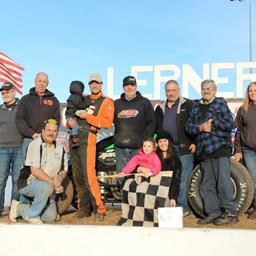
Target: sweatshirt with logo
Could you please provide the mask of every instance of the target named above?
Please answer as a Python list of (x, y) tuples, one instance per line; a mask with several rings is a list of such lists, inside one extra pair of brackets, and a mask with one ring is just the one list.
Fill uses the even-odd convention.
[(135, 149), (141, 148), (143, 139), (145, 139), (153, 136), (155, 127), (155, 119), (153, 106), (149, 100), (141, 95), (137, 90), (136, 97), (130, 100), (126, 100), (124, 92), (120, 98), (115, 101), (115, 106), (114, 123), (115, 127), (114, 140), (116, 146), (120, 148), (124, 148)]
[(21, 98), (18, 108), (16, 116), (16, 124), (21, 134), (25, 137), (32, 138), (33, 133), (41, 133), (45, 121), (49, 119), (54, 119), (60, 122), (60, 104), (56, 97), (55, 97), (53, 93), (46, 89), (44, 96), (40, 96), (35, 90), (35, 87), (30, 89), (29, 93)]

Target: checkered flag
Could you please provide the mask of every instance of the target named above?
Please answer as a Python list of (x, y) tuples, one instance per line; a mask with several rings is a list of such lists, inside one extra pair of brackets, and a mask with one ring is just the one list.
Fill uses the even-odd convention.
[(130, 226), (149, 226), (158, 227), (158, 208), (168, 206), (169, 199), (168, 195), (171, 182), (171, 177), (158, 175), (160, 176), (152, 176), (148, 178), (137, 176), (133, 178), (128, 179), (125, 183), (122, 192), (122, 214), (120, 219), (117, 225)]

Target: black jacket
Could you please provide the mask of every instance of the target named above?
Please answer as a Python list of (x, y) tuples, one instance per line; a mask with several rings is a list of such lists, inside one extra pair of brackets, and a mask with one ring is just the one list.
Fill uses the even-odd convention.
[(148, 99), (144, 97), (137, 90), (137, 96), (133, 99), (129, 101), (125, 99), (124, 93), (122, 94), (120, 99), (119, 99), (114, 102), (115, 106), (114, 123), (115, 127), (114, 140), (116, 146), (122, 148), (137, 149), (141, 147), (142, 141), (144, 139), (153, 136), (155, 128), (155, 120), (153, 107), (151, 103)]
[(173, 172), (172, 178), (169, 191), (169, 198), (170, 200), (173, 199), (177, 201), (177, 199), (179, 194), (181, 178), (181, 173), (182, 173), (181, 169), (182, 165), (180, 160), (177, 156), (173, 156), (169, 159), (161, 159), (162, 169), (162, 171), (167, 171), (172, 170)]
[(34, 133), (41, 133), (43, 126), (45, 121), (49, 119), (55, 119), (60, 123), (60, 104), (56, 97), (55, 97), (53, 93), (48, 90), (47, 89), (44, 96), (39, 96), (37, 92), (35, 91), (35, 87), (30, 89), (29, 94), (22, 97), (19, 103), (17, 112), (16, 117), (16, 124), (21, 134), (25, 137), (31, 138)]
[[(177, 119), (176, 117), (178, 136), (179, 142), (180, 154), (186, 154), (190, 153), (189, 148), (189, 147), (193, 142), (194, 144), (193, 140), (188, 133), (186, 133), (185, 129), (186, 123), (189, 117), (189, 114), (191, 110), (193, 105), (193, 101), (190, 100), (182, 97), (180, 97), (179, 100), (177, 111)], [(155, 113), (156, 117), (156, 122), (157, 128), (156, 126), (156, 131), (159, 132), (163, 131), (163, 127), (162, 126), (165, 108), (167, 103), (166, 101), (156, 107)]]
[(67, 118), (72, 117), (76, 117), (75, 112), (78, 110), (83, 110), (90, 106), (92, 103), (92, 101), (83, 96), (83, 89), (79, 81), (75, 81), (71, 83), (70, 88), (70, 92), (71, 94), (67, 100), (67, 106), (65, 114)]

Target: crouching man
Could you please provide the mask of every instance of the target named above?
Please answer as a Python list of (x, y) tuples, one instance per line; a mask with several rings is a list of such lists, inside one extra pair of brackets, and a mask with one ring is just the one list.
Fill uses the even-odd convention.
[(10, 221), (16, 223), (16, 218), (21, 217), (29, 223), (40, 224), (44, 221), (47, 222), (55, 221), (57, 216), (57, 207), (54, 199), (55, 195), (63, 192), (62, 182), (66, 176), (68, 165), (67, 155), (62, 145), (56, 143), (56, 140), (58, 132), (58, 125), (57, 121), (53, 119), (50, 119), (45, 122), (42, 132), (42, 137), (35, 140), (30, 143), (27, 152), (25, 166), (22, 170), (18, 181), (18, 185), (20, 197), (19, 201), (13, 199), (9, 216)]

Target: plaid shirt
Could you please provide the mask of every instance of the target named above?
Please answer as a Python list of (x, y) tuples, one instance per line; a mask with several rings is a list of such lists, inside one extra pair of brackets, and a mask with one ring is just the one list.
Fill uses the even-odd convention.
[[(195, 136), (195, 140), (197, 151), (197, 155), (199, 155), (204, 151), (208, 155), (214, 152), (219, 149), (224, 145), (230, 145), (231, 141), (230, 140), (231, 131), (233, 127), (233, 121), (232, 114), (223, 98), (216, 97), (213, 102), (209, 104), (209, 108), (205, 114), (203, 114), (202, 109), (202, 104), (198, 100), (193, 106), (190, 115), (186, 125), (186, 131), (193, 136)], [(213, 119), (212, 124), (212, 132), (200, 132), (199, 128), (201, 124), (205, 122), (210, 119)]]

